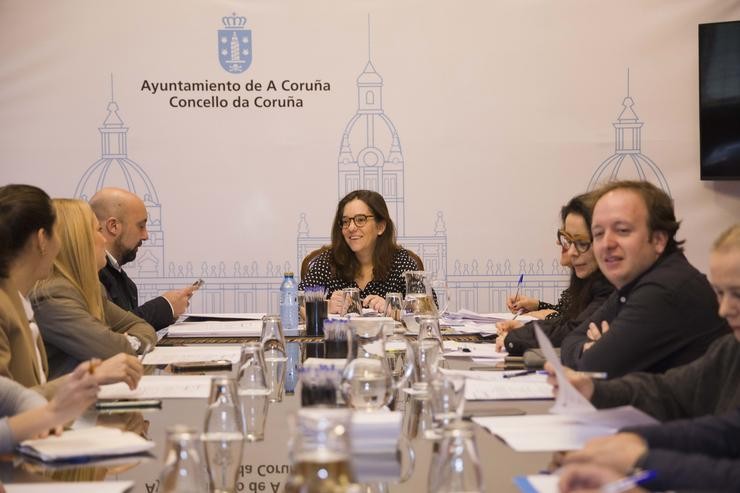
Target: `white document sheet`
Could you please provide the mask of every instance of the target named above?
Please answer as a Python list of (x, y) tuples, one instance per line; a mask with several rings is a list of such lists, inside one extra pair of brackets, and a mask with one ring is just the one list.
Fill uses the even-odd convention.
[(51, 491), (55, 493), (123, 493), (130, 490), (134, 485), (134, 481), (96, 481), (92, 482), (52, 482), (22, 483), (4, 484), (6, 493), (47, 493)]
[(90, 458), (141, 453), (149, 450), (155, 446), (154, 441), (149, 441), (134, 433), (114, 428), (95, 426), (95, 427), (65, 431), (61, 436), (50, 436), (46, 438), (22, 441), (20, 448), (22, 452), (45, 461), (54, 461), (81, 458)]
[(492, 381), (470, 379), (466, 380), (465, 396), (466, 400), (506, 400), (553, 399), (551, 386), (545, 382), (535, 382), (517, 379)]
[(261, 320), (267, 313), (186, 313), (182, 315), (185, 317), (194, 317), (214, 319), (227, 319), (252, 320)]
[(497, 360), (503, 360), (507, 356), (507, 352), (496, 352), (495, 344), (489, 343), (472, 343), (453, 341), (444, 341), (443, 345), (445, 358), (452, 357), (460, 357), (483, 358)]
[(118, 383), (100, 386), (99, 399), (148, 399), (171, 398), (208, 398), (212, 376), (206, 375), (190, 375), (186, 376), (166, 375), (144, 375), (140, 381), (136, 389), (132, 390), (124, 383)]
[(534, 373), (513, 378), (503, 378), (507, 374), (512, 374), (518, 372), (453, 370), (441, 369), (444, 374), (456, 374), (466, 376), (465, 400), (510, 400), (515, 399), (519, 400), (536, 399), (553, 399), (552, 388), (546, 381), (547, 376)]
[(554, 405), (550, 410), (551, 413), (563, 414), (582, 413), (587, 413), (595, 411), (595, 407), (572, 386), (566, 377), (565, 372), (559, 358), (556, 354), (550, 341), (541, 329), (538, 324), (534, 324), (536, 337), (543, 354), (548, 362), (555, 369), (558, 386), (558, 394)]
[[(453, 322), (457, 320), (466, 320), (485, 323), (494, 323), (500, 321), (514, 319), (515, 314), (508, 312), (502, 312), (482, 314), (465, 309), (462, 309), (456, 312), (451, 312), (447, 313), (443, 321), (448, 319)], [(525, 322), (536, 319), (533, 317), (525, 315), (519, 315), (516, 319)]]
[(596, 437), (612, 435), (617, 431), (617, 427), (583, 423), (574, 417), (562, 415), (550, 414), (545, 415), (510, 416), (504, 417), (474, 417), (473, 421), (484, 427), (501, 438), (513, 449), (520, 452), (566, 451), (580, 449), (589, 440)]
[(215, 321), (193, 322), (180, 322), (169, 327), (168, 336), (173, 338), (182, 337), (257, 337), (261, 335), (262, 320), (249, 320), (247, 321)]
[(227, 360), (233, 363), (239, 362), (240, 356), (240, 345), (192, 345), (190, 346), (164, 346), (156, 347), (150, 352), (145, 355), (143, 359), (143, 364), (148, 365), (163, 365), (178, 362), (211, 361), (214, 360)]
[(568, 382), (561, 364), (554, 351), (550, 342), (539, 327), (535, 324), (535, 332), (541, 348), (547, 360), (555, 369), (558, 380), (559, 390), (555, 405), (550, 410), (550, 415), (538, 415), (503, 417), (486, 417), (474, 418), (474, 421), (505, 440), (516, 451), (563, 451), (579, 449), (591, 438), (614, 434), (621, 428), (626, 426), (652, 424), (657, 423), (655, 419), (630, 406), (601, 410), (597, 410)]

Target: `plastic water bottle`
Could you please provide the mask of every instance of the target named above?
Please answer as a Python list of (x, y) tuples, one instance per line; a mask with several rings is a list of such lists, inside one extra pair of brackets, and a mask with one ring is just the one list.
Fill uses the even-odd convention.
[(280, 288), (280, 314), (281, 324), (284, 332), (291, 331), (296, 331), (298, 327), (298, 313), (299, 309), (297, 297), (297, 284), (295, 281), (293, 272), (286, 272)]

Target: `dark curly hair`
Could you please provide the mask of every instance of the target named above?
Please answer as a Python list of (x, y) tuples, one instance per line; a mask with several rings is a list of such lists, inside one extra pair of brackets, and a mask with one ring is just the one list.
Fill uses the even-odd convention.
[(341, 223), (344, 207), (353, 200), (360, 200), (368, 206), (372, 212), (376, 223), (385, 222), (385, 229), (382, 234), (378, 236), (373, 253), (373, 277), (377, 280), (383, 280), (388, 277), (394, 256), (400, 248), (396, 242), (396, 230), (383, 197), (378, 192), (367, 190), (357, 190), (349, 193), (339, 201), (333, 223), (331, 239), (332, 267), (335, 276), (346, 281), (353, 281), (359, 273), (360, 266), (356, 256), (347, 244), (343, 236)]

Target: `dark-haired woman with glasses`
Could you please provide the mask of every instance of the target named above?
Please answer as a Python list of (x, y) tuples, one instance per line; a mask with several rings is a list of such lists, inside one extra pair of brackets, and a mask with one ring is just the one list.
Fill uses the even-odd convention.
[[(589, 193), (573, 197), (561, 210), (562, 227), (557, 234), (558, 241), (571, 269), (571, 280), (568, 288), (570, 300), (557, 317), (538, 322), (555, 347), (559, 347), (564, 337), (603, 304), (614, 288), (600, 272), (592, 247), (592, 239), (590, 230), (593, 201)], [(512, 355), (520, 355), (527, 349), (538, 347), (534, 332), (533, 324), (516, 321), (508, 321), (497, 324), (500, 334), (496, 342), (498, 349), (504, 348)]]
[(332, 247), (315, 258), (307, 274), (299, 285), (299, 289), (314, 286), (323, 286), (329, 294), (329, 313), (340, 313), (342, 305), (342, 288), (359, 287), (364, 306), (379, 311), (383, 311), (385, 295), (389, 292), (399, 292), (405, 295), (405, 281), (402, 273), (421, 268), (410, 254), (396, 243), (396, 232), (385, 201), (379, 193), (367, 190), (356, 190), (346, 195), (338, 204), (332, 228)]

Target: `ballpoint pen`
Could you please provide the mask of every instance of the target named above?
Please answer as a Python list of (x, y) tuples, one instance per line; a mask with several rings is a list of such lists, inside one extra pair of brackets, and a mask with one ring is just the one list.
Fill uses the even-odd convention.
[[(523, 273), (521, 273), (519, 277), (513, 303), (511, 305), (516, 306), (517, 301), (518, 303), (518, 298), (520, 290), (523, 280)], [(521, 308), (513, 315), (515, 316), (511, 319), (513, 320), (517, 320), (516, 319), (522, 312)]]
[(605, 484), (599, 491), (602, 493), (620, 493), (631, 489), (637, 485), (650, 480), (656, 476), (655, 472), (651, 470), (646, 470), (644, 471), (640, 471), (630, 476)]

